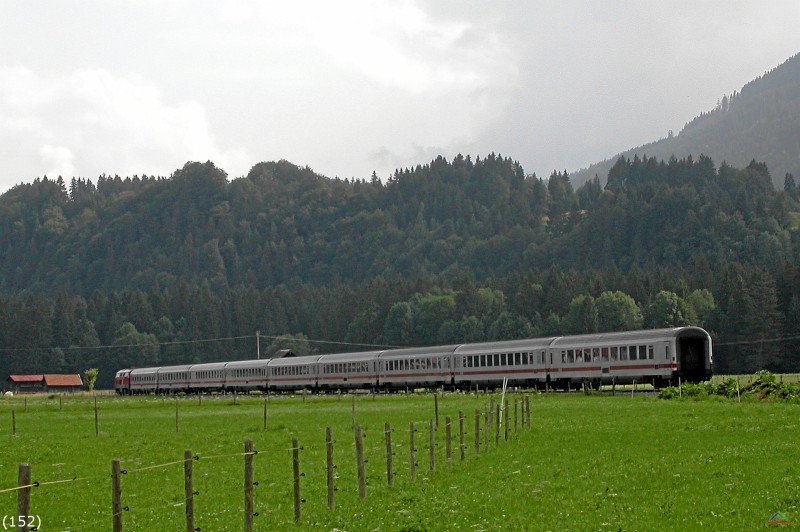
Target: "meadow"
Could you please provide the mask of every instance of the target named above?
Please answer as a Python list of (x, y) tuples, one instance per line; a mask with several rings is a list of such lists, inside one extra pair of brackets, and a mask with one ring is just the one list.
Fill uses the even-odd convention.
[[(183, 452), (190, 449), (200, 459), (193, 461), (196, 525), (206, 532), (243, 529), (243, 441), (254, 441), (255, 530), (612, 530), (741, 530), (765, 527), (775, 512), (800, 522), (800, 453), (797, 442), (800, 407), (792, 404), (719, 399), (662, 401), (650, 396), (533, 393), (531, 397), (532, 427), (522, 427), (521, 403), (518, 430), (514, 432), (513, 403), (523, 395), (510, 394), (509, 440), (496, 443), (494, 428), (486, 446), (482, 417), (480, 454), (474, 450), (475, 410), (487, 411), (489, 395), (447, 394), (438, 398), (439, 428), (435, 434), (435, 472), (429, 468), (429, 422), (435, 418), (433, 395), (270, 397), (266, 431), (263, 424), (264, 397), (98, 398), (99, 435), (95, 433), (94, 398), (85, 396), (0, 398), (0, 491), (17, 485), (18, 463), (31, 463), (33, 480), (42, 483), (31, 491), (31, 513), (41, 517), (41, 530), (111, 530), (111, 460), (120, 459), (127, 474), (122, 476), (123, 522), (126, 530), (185, 530)], [(359, 499), (353, 425), (353, 406), (357, 423), (365, 430), (366, 499)], [(327, 506), (325, 427), (333, 429), (336, 475), (335, 509)], [(300, 440), (302, 515), (298, 525), (294, 519), (291, 439)], [(393, 487), (387, 487), (384, 425), (391, 423), (395, 477)], [(16, 513), (16, 491), (0, 492), (0, 517)], [(445, 461), (445, 416), (452, 417), (453, 453), (451, 465)], [(416, 481), (410, 475), (409, 423), (415, 421)], [(458, 411), (465, 413), (465, 460), (461, 463), (458, 442)], [(12, 409), (17, 435), (12, 434)]]

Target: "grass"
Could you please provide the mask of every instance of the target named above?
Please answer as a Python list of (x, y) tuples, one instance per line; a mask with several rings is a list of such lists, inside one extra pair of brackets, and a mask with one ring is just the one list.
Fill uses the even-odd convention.
[[(31, 463), (33, 481), (76, 480), (32, 489), (32, 512), (42, 517), (42, 530), (108, 530), (111, 526), (110, 460), (118, 457), (129, 474), (122, 477), (125, 530), (180, 530), (185, 528), (182, 453), (188, 448), (201, 457), (194, 465), (196, 526), (211, 531), (243, 528), (243, 441), (250, 438), (259, 452), (255, 457), (255, 530), (594, 530), (736, 530), (764, 527), (775, 511), (799, 522), (798, 405), (765, 402), (701, 401), (660, 401), (650, 396), (532, 395), (533, 424), (495, 445), (494, 432), (477, 457), (473, 448), (475, 409), (486, 410), (489, 397), (458, 394), (439, 398), (440, 427), (436, 434), (436, 472), (430, 472), (428, 460), (429, 422), (435, 414), (432, 395), (355, 398), (356, 421), (364, 427), (368, 490), (365, 502), (358, 498), (351, 397), (270, 398), (268, 430), (263, 431), (263, 398), (183, 398), (178, 401), (179, 426), (176, 433), (175, 400), (156, 398), (99, 398), (100, 435), (95, 437), (93, 398), (29, 397), (0, 399), (0, 489), (16, 486), (17, 463)], [(337, 482), (336, 507), (332, 512), (327, 509), (325, 427), (333, 428)], [(297, 437), (301, 446), (302, 521), (294, 524), (291, 441)], [(396, 478), (391, 490), (386, 484), (384, 422), (391, 422)], [(417, 481), (410, 481), (409, 422), (416, 423)], [(465, 411), (466, 462), (459, 462), (458, 443), (458, 410)], [(453, 464), (445, 464), (445, 419), (453, 418)], [(16, 514), (16, 492), (0, 493), (0, 515)], [(11, 409), (16, 416), (17, 436), (11, 436)]]

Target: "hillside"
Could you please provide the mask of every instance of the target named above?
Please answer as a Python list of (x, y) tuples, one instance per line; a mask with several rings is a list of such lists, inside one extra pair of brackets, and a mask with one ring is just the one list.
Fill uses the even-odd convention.
[(744, 167), (753, 159), (766, 162), (771, 171), (772, 182), (776, 188), (782, 188), (786, 173), (800, 176), (800, 63), (800, 53), (777, 67), (745, 85), (738, 93), (723, 97), (716, 108), (697, 117), (685, 125), (678, 135), (653, 142), (627, 151), (574, 173), (571, 177), (574, 183), (582, 183), (598, 175), (603, 181), (616, 160), (621, 156), (631, 159), (635, 156), (667, 160), (671, 157), (684, 158), (690, 155), (697, 157), (705, 155), (718, 162), (724, 161), (735, 167)]
[(102, 176), (96, 181), (40, 179), (0, 195), (0, 373), (53, 373), (99, 367), (102, 385), (108, 385), (115, 369), (133, 365), (174, 364), (253, 357), (256, 330), (273, 344), (265, 352), (290, 344), (299, 352), (327, 352), (379, 345), (425, 345), (690, 324), (705, 325), (725, 347), (715, 352), (719, 371), (800, 370), (796, 342), (752, 342), (756, 339), (798, 338), (800, 318), (800, 190), (795, 184), (778, 193), (771, 185), (768, 166), (754, 161), (739, 169), (702, 157), (660, 161), (653, 158), (617, 159), (605, 190), (596, 179), (575, 190), (566, 174), (554, 174), (547, 181), (529, 175), (512, 159), (492, 155), (482, 159), (461, 156), (397, 171), (388, 182), (330, 179), (285, 161), (257, 163), (246, 177), (231, 180), (212, 163), (188, 163), (167, 178)]
[[(286, 162), (256, 164), (246, 177), (228, 182), (225, 172), (210, 163), (188, 163), (169, 178), (100, 178), (97, 183), (73, 179), (68, 189), (62, 181), (42, 180), (16, 187), (0, 197), (0, 290), (11, 293), (36, 287), (90, 296), (94, 290), (112, 291), (127, 288), (176, 288), (182, 283), (209, 283), (213, 291), (248, 284), (261, 289), (297, 281), (319, 286), (388, 276), (415, 277), (463, 271), (480, 280), (556, 265), (569, 269), (647, 268), (651, 260), (668, 267), (681, 267), (698, 255), (708, 256), (713, 266), (729, 262), (772, 266), (795, 252), (781, 240), (791, 221), (783, 211), (772, 211), (777, 196), (769, 186), (769, 169), (755, 162), (740, 171), (723, 164), (719, 173), (709, 157), (661, 162), (651, 159), (618, 160), (606, 195), (595, 181), (575, 191), (566, 176), (557, 174), (546, 181), (527, 175), (514, 160), (493, 155), (480, 160), (460, 156), (450, 162), (440, 157), (430, 163), (397, 172), (388, 183), (330, 179)], [(729, 219), (748, 218), (738, 234), (729, 234)], [(762, 242), (766, 235), (778, 243)]]

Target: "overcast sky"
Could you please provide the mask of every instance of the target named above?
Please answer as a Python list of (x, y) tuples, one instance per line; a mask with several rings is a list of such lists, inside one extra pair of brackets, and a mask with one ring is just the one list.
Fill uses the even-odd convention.
[(520, 161), (527, 172), (546, 177), (554, 169), (574, 171), (629, 148), (666, 136), (741, 86), (800, 51), (799, 1), (648, 1), (428, 0), (384, 1), (144, 0), (26, 1), (0, 0), (0, 191), (45, 175), (96, 179), (98, 175), (168, 175), (189, 160), (212, 160), (233, 178), (245, 175), (256, 162), (285, 159), (327, 176), (369, 178), (374, 170), (384, 180), (396, 169), (428, 162), (437, 155), (500, 153)]

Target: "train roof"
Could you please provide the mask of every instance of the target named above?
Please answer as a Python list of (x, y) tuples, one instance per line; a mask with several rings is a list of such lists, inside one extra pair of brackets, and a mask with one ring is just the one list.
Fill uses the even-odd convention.
[(554, 339), (552, 345), (553, 347), (560, 346), (590, 344), (606, 344), (611, 345), (617, 343), (622, 343), (636, 341), (646, 342), (651, 341), (663, 341), (681, 337), (698, 337), (703, 338), (708, 337), (708, 333), (704, 329), (697, 327), (678, 327), (672, 328), (629, 331), (609, 333), (604, 333), (580, 335), (559, 337)]
[(473, 344), (465, 344), (460, 346), (456, 349), (455, 354), (475, 354), (491, 352), (493, 353), (502, 352), (529, 351), (528, 350), (548, 347), (554, 339), (554, 337), (536, 338), (529, 339), (488, 342)]
[(156, 374), (162, 367), (147, 367), (145, 368), (136, 368), (131, 370), (131, 375)]
[(365, 351), (361, 352), (343, 353), (321, 355), (319, 358), (319, 364), (328, 363), (357, 362), (372, 360), (378, 358), (383, 351)]
[(397, 358), (421, 356), (435, 356), (452, 354), (460, 344), (452, 344), (454, 345), (435, 346), (417, 347), (394, 349), (383, 351), (380, 358), (384, 359), (391, 358)]
[(192, 365), (176, 365), (174, 366), (164, 366), (157, 369), (157, 373), (161, 374), (165, 373), (174, 372), (189, 371)]
[(195, 364), (191, 366), (191, 371), (207, 371), (224, 369), (229, 362), (214, 362), (208, 363)]
[(276, 367), (291, 366), (315, 364), (319, 359), (321, 355), (308, 355), (304, 356), (295, 356), (269, 359), (268, 367)]
[(228, 362), (225, 366), (226, 369), (246, 368), (259, 367), (265, 367), (270, 363), (270, 359), (252, 359), (248, 360), (241, 360)]

